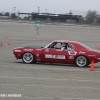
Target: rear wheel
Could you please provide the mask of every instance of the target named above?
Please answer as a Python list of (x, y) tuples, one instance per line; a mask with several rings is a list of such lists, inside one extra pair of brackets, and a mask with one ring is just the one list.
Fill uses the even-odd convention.
[(84, 56), (78, 56), (75, 61), (76, 65), (80, 67), (84, 67), (88, 65), (89, 63), (88, 59)]
[(35, 62), (35, 60), (33, 54), (29, 53), (24, 53), (22, 57), (23, 62), (27, 63), (28, 64)]

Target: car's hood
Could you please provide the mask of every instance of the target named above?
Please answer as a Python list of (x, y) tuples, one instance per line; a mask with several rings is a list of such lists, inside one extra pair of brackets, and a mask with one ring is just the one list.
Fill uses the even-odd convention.
[(25, 48), (41, 48), (41, 46), (24, 46), (26, 47), (22, 47)]
[(43, 48), (40, 46), (26, 46), (22, 47), (18, 47), (13, 49), (22, 49), (25, 48), (23, 49), (27, 48), (25, 49), (32, 48), (30, 49), (35, 48)]

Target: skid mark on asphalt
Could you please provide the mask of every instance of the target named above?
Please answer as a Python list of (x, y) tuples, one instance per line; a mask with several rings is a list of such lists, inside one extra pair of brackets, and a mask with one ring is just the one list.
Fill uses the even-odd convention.
[[(73, 67), (73, 69), (69, 68), (69, 66), (66, 66), (66, 68), (61, 68), (62, 66), (65, 67), (62, 65), (61, 67), (57, 66), (59, 67), (55, 66), (52, 66), (48, 65), (48, 67), (44, 67), (43, 65), (39, 66), (41, 65), (37, 66), (31, 66), (27, 65), (29, 66), (15, 66), (13, 67), (12, 65), (12, 68), (18, 68), (22, 69), (20, 68), (27, 69), (37, 69), (42, 70), (42, 69), (55, 70), (60, 70), (64, 71), (62, 70), (67, 71), (81, 72), (99, 72), (100, 74), (100, 71), (99, 70), (91, 71), (90, 70), (90, 69), (86, 67), (87, 68), (79, 68), (75, 67), (77, 68)], [(99, 69), (99, 67), (94, 68), (97, 69), (95, 68)], [(11, 68), (11, 67), (10, 66), (10, 68)], [(53, 68), (50, 68), (51, 67)], [(54, 68), (55, 67), (57, 68)], [(84, 70), (83, 71), (83, 69), (84, 69)]]
[(55, 100), (100, 100), (100, 99), (91, 99), (79, 98), (65, 98), (53, 97), (36, 97), (26, 96), (22, 96), (22, 98), (28, 98), (37, 99), (41, 99), (46, 100), (44, 99), (48, 100), (46, 99)]
[(5, 78), (18, 79), (28, 79), (41, 80), (46, 80), (59, 81), (73, 81), (86, 82), (98, 82), (99, 84), (100, 81), (98, 80), (84, 80), (74, 79), (70, 78), (72, 79), (67, 79), (64, 78), (62, 79), (63, 78), (59, 79), (55, 78), (57, 79), (53, 78), (40, 78), (28, 77), (16, 77), (10, 76), (12, 77), (8, 76), (0, 76), (0, 78)]

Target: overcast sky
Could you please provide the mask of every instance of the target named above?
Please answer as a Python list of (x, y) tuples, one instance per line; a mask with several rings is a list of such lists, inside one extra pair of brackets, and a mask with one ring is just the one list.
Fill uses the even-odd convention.
[(16, 7), (16, 11), (20, 10), (18, 11), (23, 12), (37, 12), (38, 8), (36, 7), (39, 6), (40, 8), (40, 12), (43, 13), (41, 12), (46, 12), (45, 8), (46, 10), (47, 8), (47, 12), (54, 13), (54, 12), (57, 13), (67, 13), (71, 10), (74, 11), (72, 10), (84, 11), (93, 10), (100, 11), (100, 0), (0, 0), (0, 12), (4, 11), (4, 12), (8, 11), (11, 12), (15, 11), (13, 9), (13, 7)]

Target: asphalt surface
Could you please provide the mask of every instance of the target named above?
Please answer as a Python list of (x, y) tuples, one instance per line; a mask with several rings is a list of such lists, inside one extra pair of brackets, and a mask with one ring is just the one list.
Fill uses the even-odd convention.
[[(92, 48), (97, 49), (100, 44), (100, 28), (96, 27), (88, 27), (74, 26), (54, 25), (47, 25), (43, 24), (39, 30), (39, 34), (37, 37), (36, 33), (36, 29), (33, 24), (27, 23), (6, 22), (0, 22), (0, 43), (1, 41), (3, 45), (4, 46), (0, 47), (0, 100), (100, 100), (100, 63), (95, 64), (95, 69), (94, 71), (90, 71), (90, 66), (89, 66), (82, 68), (77, 67), (73, 65), (59, 64), (46, 64), (42, 63), (34, 64), (26, 64), (22, 63), (22, 60), (15, 60), (15, 58), (13, 54), (13, 48), (23, 46), (44, 46), (47, 44), (51, 41), (56, 39), (60, 39), (73, 40), (80, 41), (86, 44)], [(10, 45), (7, 44), (10, 43)]]

